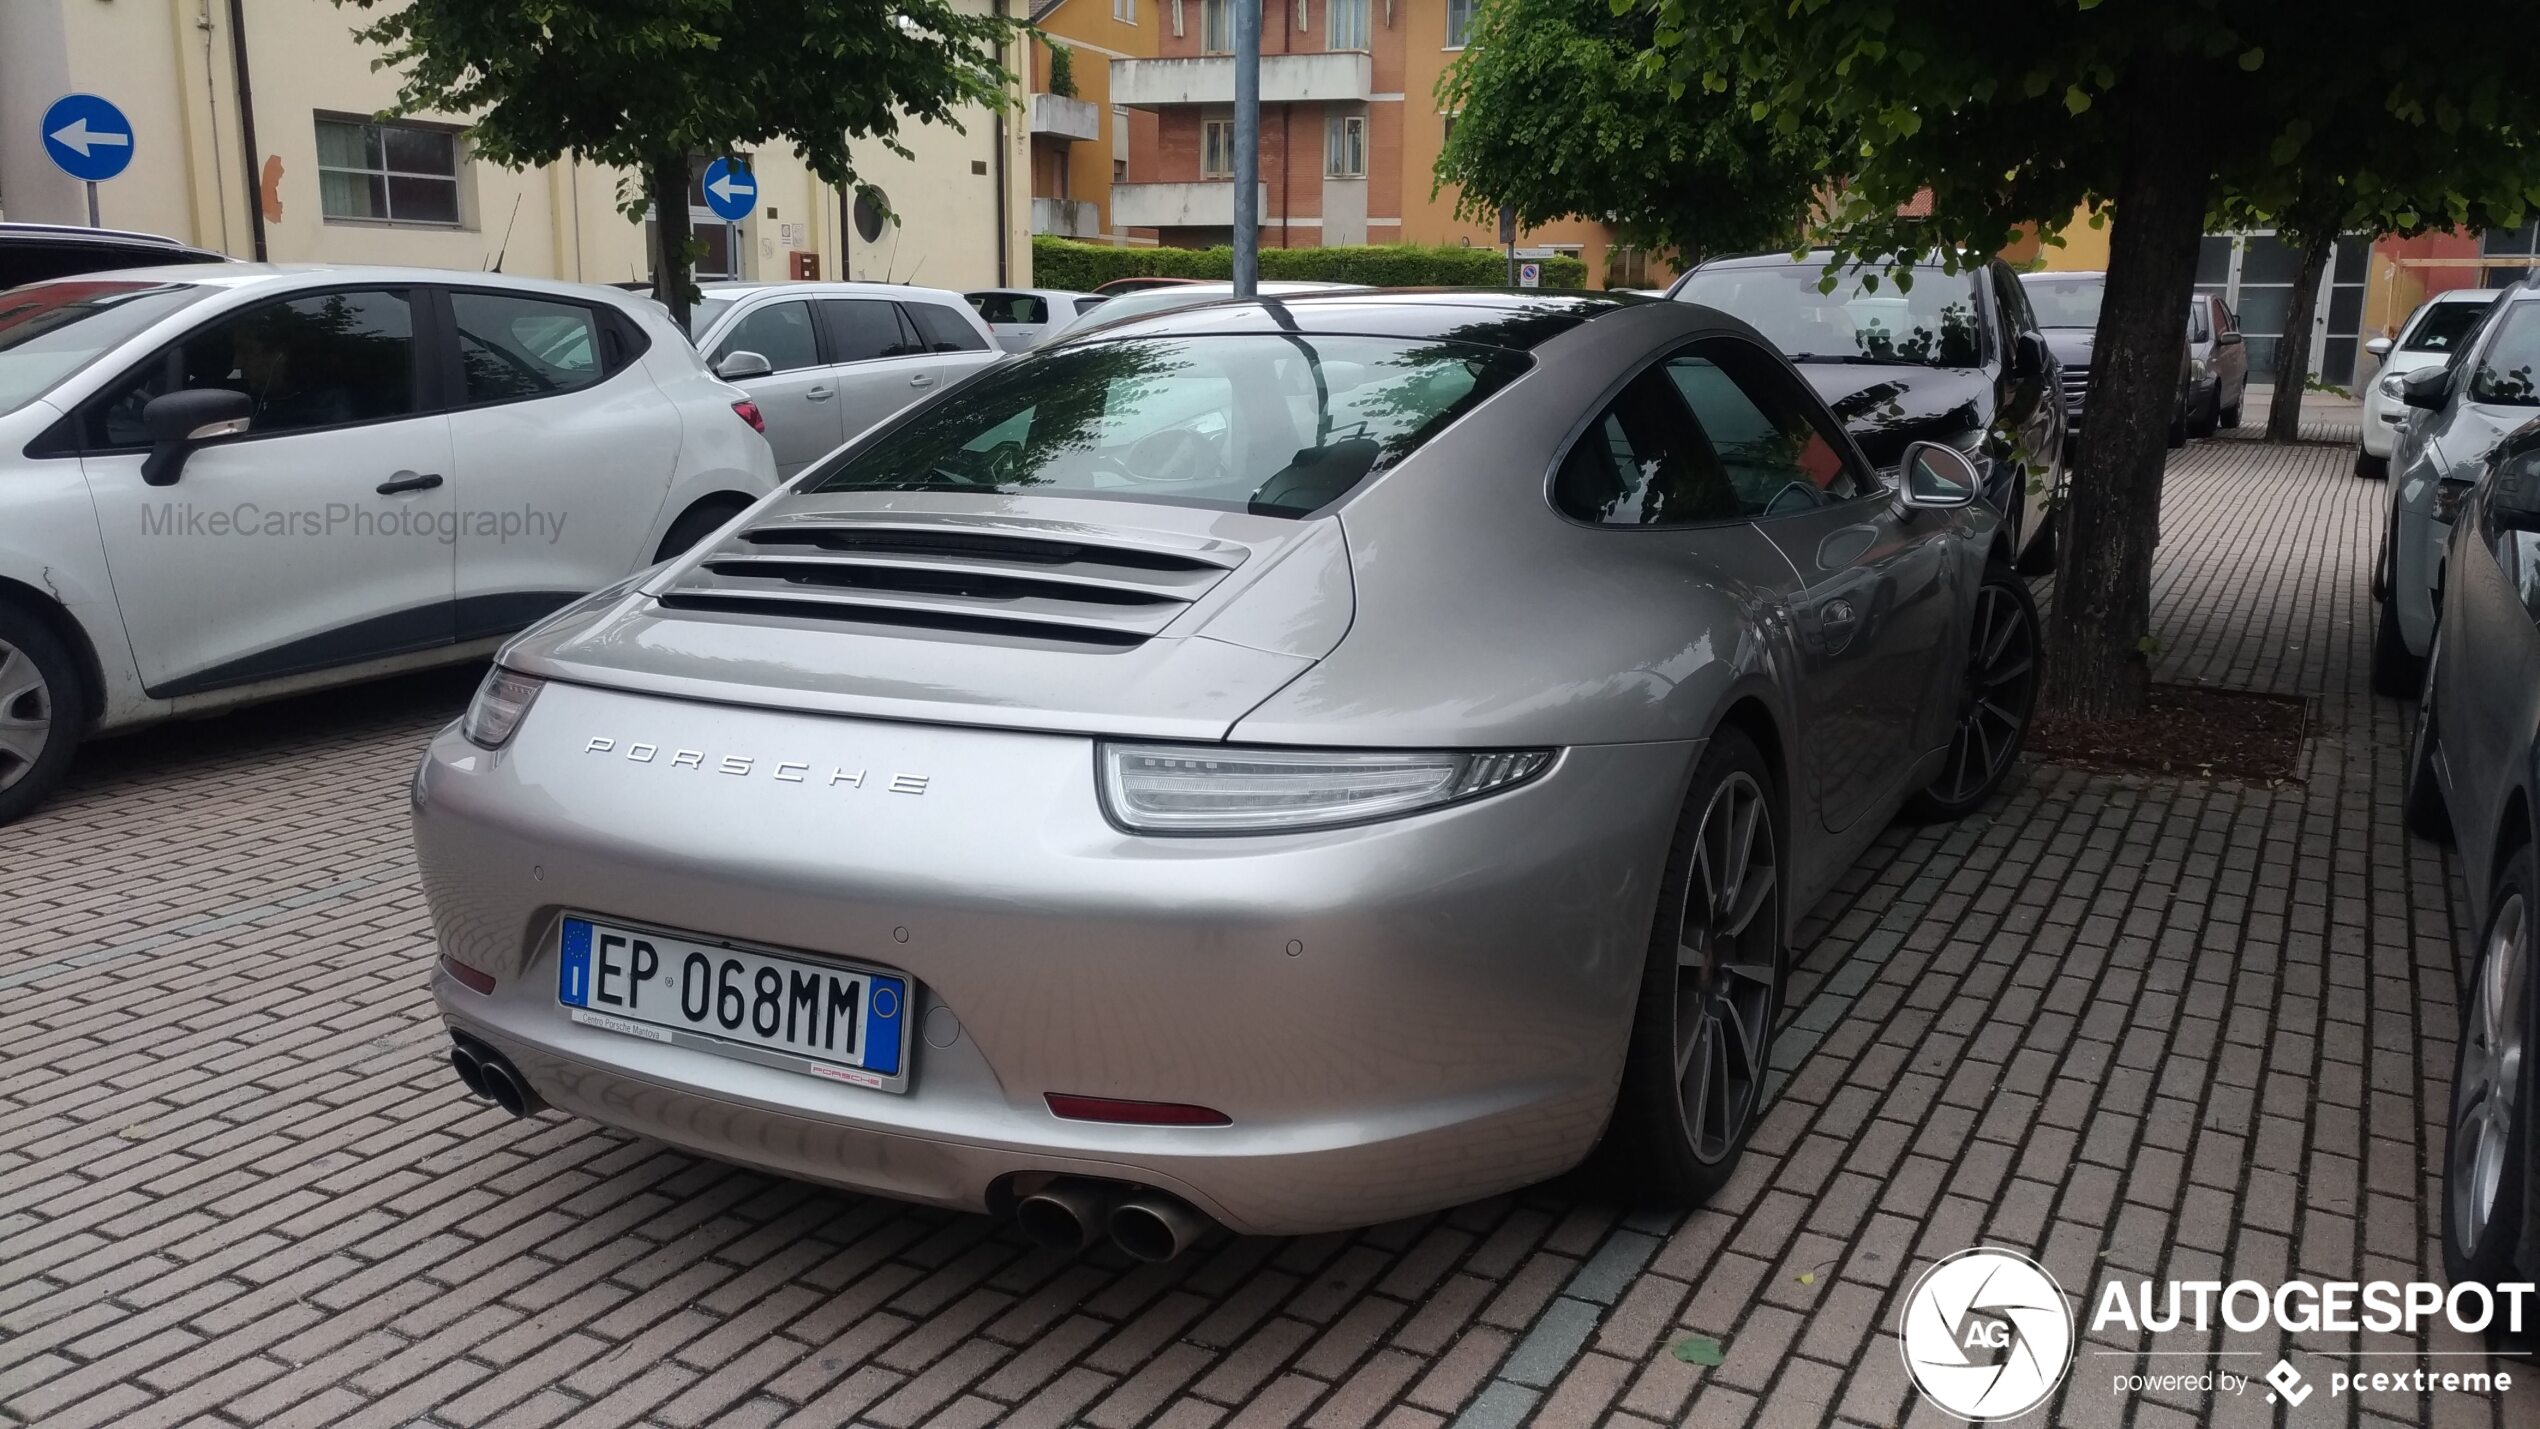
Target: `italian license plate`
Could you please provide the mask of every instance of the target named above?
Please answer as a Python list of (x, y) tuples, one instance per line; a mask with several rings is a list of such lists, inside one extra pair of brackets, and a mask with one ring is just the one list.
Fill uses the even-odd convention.
[(564, 920), (559, 966), (559, 999), (575, 1021), (658, 1041), (684, 1043), (865, 1086), (892, 1087), (901, 1077), (907, 1004), (906, 979), (878, 971), (711, 944), (578, 918)]

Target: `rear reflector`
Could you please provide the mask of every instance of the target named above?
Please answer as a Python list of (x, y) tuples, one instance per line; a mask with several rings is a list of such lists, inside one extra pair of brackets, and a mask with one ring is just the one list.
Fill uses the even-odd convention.
[(1051, 1113), (1065, 1119), (1115, 1123), (1184, 1126), (1219, 1126), (1231, 1124), (1231, 1118), (1221, 1112), (1203, 1106), (1050, 1093), (1044, 1096)]
[(494, 992), (497, 982), (496, 978), (490, 974), (445, 955), (439, 959), (441, 967), (454, 978), (472, 990), (483, 995), (489, 995)]
[(762, 412), (754, 401), (741, 400), (731, 403), (733, 411), (755, 431), (764, 434), (766, 429)]

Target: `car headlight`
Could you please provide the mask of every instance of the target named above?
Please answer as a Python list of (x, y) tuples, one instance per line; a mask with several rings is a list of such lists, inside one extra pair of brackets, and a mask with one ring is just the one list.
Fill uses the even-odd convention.
[(1377, 820), (1456, 803), (1518, 786), (1542, 773), (1553, 761), (1552, 751), (1344, 751), (1104, 743), (1099, 753), (1104, 803), (1113, 822), (1133, 832), (1179, 834), (1290, 832)]
[(2402, 381), (2405, 374), (2394, 372), (2383, 375), (2376, 383), (2376, 389), (2385, 397), (2393, 399), (2403, 398)]
[(499, 749), (510, 740), (544, 682), (497, 666), (486, 675), (461, 722), (461, 734), (470, 742), (488, 750)]

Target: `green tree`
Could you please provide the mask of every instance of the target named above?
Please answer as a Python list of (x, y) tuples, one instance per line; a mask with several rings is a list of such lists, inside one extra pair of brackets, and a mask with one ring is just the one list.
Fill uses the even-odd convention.
[(1468, 48), (1439, 81), (1436, 98), (1454, 120), (1434, 174), (1437, 187), (1456, 185), (1458, 212), (1470, 219), (1491, 221), (1504, 203), (1529, 227), (1578, 216), (1612, 222), (1633, 240), (1684, 259), (1711, 253), (1777, 248), (1796, 242), (1836, 150), (1828, 125), (1811, 115), (1788, 127), (1757, 118), (1753, 105), (1771, 92), (1768, 79), (1740, 74), (1723, 91), (1674, 94), (1668, 66), (1654, 50), (1659, 24), (1655, 8), (1595, 0), (1496, 0), (1478, 13)]
[(948, 0), (334, 0), (373, 15), (357, 34), (385, 50), (377, 65), (400, 71), (397, 113), (435, 111), (470, 116), (473, 150), (488, 161), (516, 168), (555, 162), (566, 155), (632, 172), (620, 188), (619, 207), (634, 222), (655, 214), (654, 289), (683, 327), (692, 295), (693, 244), (687, 221), (691, 155), (731, 155), (781, 140), (823, 181), (881, 203), (881, 194), (859, 180), (849, 149), (852, 140), (873, 140), (906, 157), (898, 136), (904, 124), (959, 124), (963, 108), (1005, 106), (1013, 79), (1003, 63), (1019, 25), (1008, 17), (965, 15)]
[[(2267, 6), (2169, 0), (1624, 0), (1648, 7), (1678, 95), (1763, 93), (1754, 112), (1787, 134), (1828, 122), (1855, 135), (1836, 218), (1848, 254), (1874, 260), (1932, 251), (1993, 254), (2024, 224), (2059, 227), (2083, 204), (2113, 212), (2109, 280), (2095, 348), (2091, 412), (2061, 530), (2063, 563), (2050, 620), (2045, 696), (2059, 709), (2085, 717), (2139, 713), (2148, 674), (2150, 576), (2168, 419), (2180, 374), (2180, 328), (2206, 218), (2238, 199), (2299, 192), (2333, 179), (2351, 192), (2424, 191), (2417, 167), (2429, 164), (2446, 201), (2419, 210), (2509, 216), (2540, 181), (2518, 136), (2540, 132), (2540, 91), (2518, 46), (2498, 43), (2491, 13), (2477, 6), (2429, 7), (2392, 26), (2386, 8), (2350, 0)], [(1904, 219), (1899, 210), (1927, 189), (1927, 218)]]

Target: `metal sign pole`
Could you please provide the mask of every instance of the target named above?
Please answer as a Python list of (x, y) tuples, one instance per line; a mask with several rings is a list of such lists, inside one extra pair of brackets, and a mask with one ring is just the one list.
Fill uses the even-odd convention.
[(98, 183), (92, 180), (85, 183), (88, 226), (93, 229), (101, 227)]

